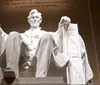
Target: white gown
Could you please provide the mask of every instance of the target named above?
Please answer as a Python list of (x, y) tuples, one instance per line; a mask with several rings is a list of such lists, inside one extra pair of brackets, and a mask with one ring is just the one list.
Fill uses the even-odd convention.
[[(66, 58), (67, 59), (63, 60), (59, 61), (61, 60), (58, 61), (58, 57), (55, 57), (55, 60), (58, 66), (60, 67), (64, 66), (67, 62), (65, 63), (64, 64), (65, 60), (67, 60), (68, 60), (68, 66), (66, 68), (67, 84), (86, 84), (89, 80), (93, 78), (93, 74), (89, 64), (86, 50), (84, 42), (80, 35), (79, 36), (77, 24), (72, 24), (72, 22), (69, 26), (68, 31), (66, 32), (60, 28), (53, 34), (53, 37), (57, 46), (61, 48), (61, 47), (63, 48), (63, 52), (62, 52)], [(60, 37), (62, 34), (62, 39)], [(59, 43), (61, 42), (62, 44)], [(60, 41), (62, 40), (62, 42)]]

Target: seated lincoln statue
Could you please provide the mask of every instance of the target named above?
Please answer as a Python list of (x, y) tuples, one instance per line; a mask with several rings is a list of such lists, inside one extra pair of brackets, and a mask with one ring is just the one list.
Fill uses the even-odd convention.
[[(66, 16), (62, 17), (60, 21), (58, 26), (58, 30), (55, 32), (48, 32), (41, 29), (40, 25), (42, 21), (42, 14), (35, 9), (32, 9), (29, 14), (28, 17), (28, 21), (30, 25), (30, 26), (29, 30), (28, 30), (23, 33), (19, 33), (15, 31), (13, 31), (8, 34), (6, 34), (0, 27), (0, 65), (1, 69), (4, 68), (3, 75), (5, 76), (3, 77), (7, 83), (11, 83), (15, 80), (14, 79), (19, 77), (19, 63), (21, 59), (23, 61), (21, 66), (25, 66), (25, 69), (28, 69), (31, 64), (33, 57), (35, 57), (37, 58), (36, 71), (35, 77), (46, 77), (51, 59), (53, 59), (54, 62), (57, 67), (61, 68), (65, 66), (66, 68), (66, 78), (67, 84), (85, 84), (90, 80), (92, 79), (93, 75), (92, 71), (89, 64), (85, 47), (84, 42), (80, 35), (79, 36), (77, 24), (72, 24), (70, 18), (69, 18)], [(7, 81), (7, 79), (11, 79), (11, 81)]]

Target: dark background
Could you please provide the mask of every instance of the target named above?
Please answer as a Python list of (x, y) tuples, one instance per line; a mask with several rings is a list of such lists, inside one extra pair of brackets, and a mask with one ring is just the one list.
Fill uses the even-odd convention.
[(92, 22), (94, 34), (95, 43), (96, 47), (96, 52), (98, 60), (99, 66), (99, 72), (100, 70), (100, 1), (98, 0), (90, 0), (90, 6), (91, 12)]
[[(67, 15), (67, 16), (71, 18), (72, 22), (73, 23), (77, 23), (79, 27), (79, 32), (80, 34), (83, 38), (85, 42), (89, 59), (90, 64), (92, 68), (94, 75), (94, 79), (99, 79), (99, 69), (100, 65), (99, 60), (100, 60), (99, 55), (100, 48), (99, 41), (100, 43), (99, 37), (100, 33), (99, 32), (100, 27), (99, 23), (100, 15), (100, 11), (99, 1), (95, 0), (68, 0), (68, 3), (64, 4), (65, 5), (60, 5), (56, 8), (35, 8), (37, 9), (41, 12), (43, 17), (43, 21), (41, 25), (41, 26), (43, 30), (52, 31), (56, 31), (58, 26), (58, 22), (60, 21), (61, 16)], [(32, 8), (30, 8), (24, 9), (26, 8), (20, 9), (16, 9), (8, 7), (6, 7), (3, 3), (4, 0), (1, 0), (0, 5), (0, 22), (1, 26), (6, 33), (8, 33), (15, 30), (19, 32), (23, 32), (28, 29), (29, 29), (29, 25), (27, 21), (27, 17), (29, 12)]]

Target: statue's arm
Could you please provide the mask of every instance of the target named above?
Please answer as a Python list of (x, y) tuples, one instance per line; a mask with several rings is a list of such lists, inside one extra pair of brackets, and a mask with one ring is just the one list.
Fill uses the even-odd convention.
[(2, 28), (0, 26), (0, 55), (4, 52), (5, 48), (6, 40), (8, 36), (8, 34), (4, 32)]
[(0, 38), (1, 36), (6, 39), (8, 35), (6, 32), (5, 33), (1, 27), (0, 28)]

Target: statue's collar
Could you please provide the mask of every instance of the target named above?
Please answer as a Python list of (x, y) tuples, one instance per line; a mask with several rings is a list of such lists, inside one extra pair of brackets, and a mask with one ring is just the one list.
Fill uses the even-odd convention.
[(37, 30), (41, 30), (41, 27), (34, 28), (30, 27), (30, 30), (33, 31)]

